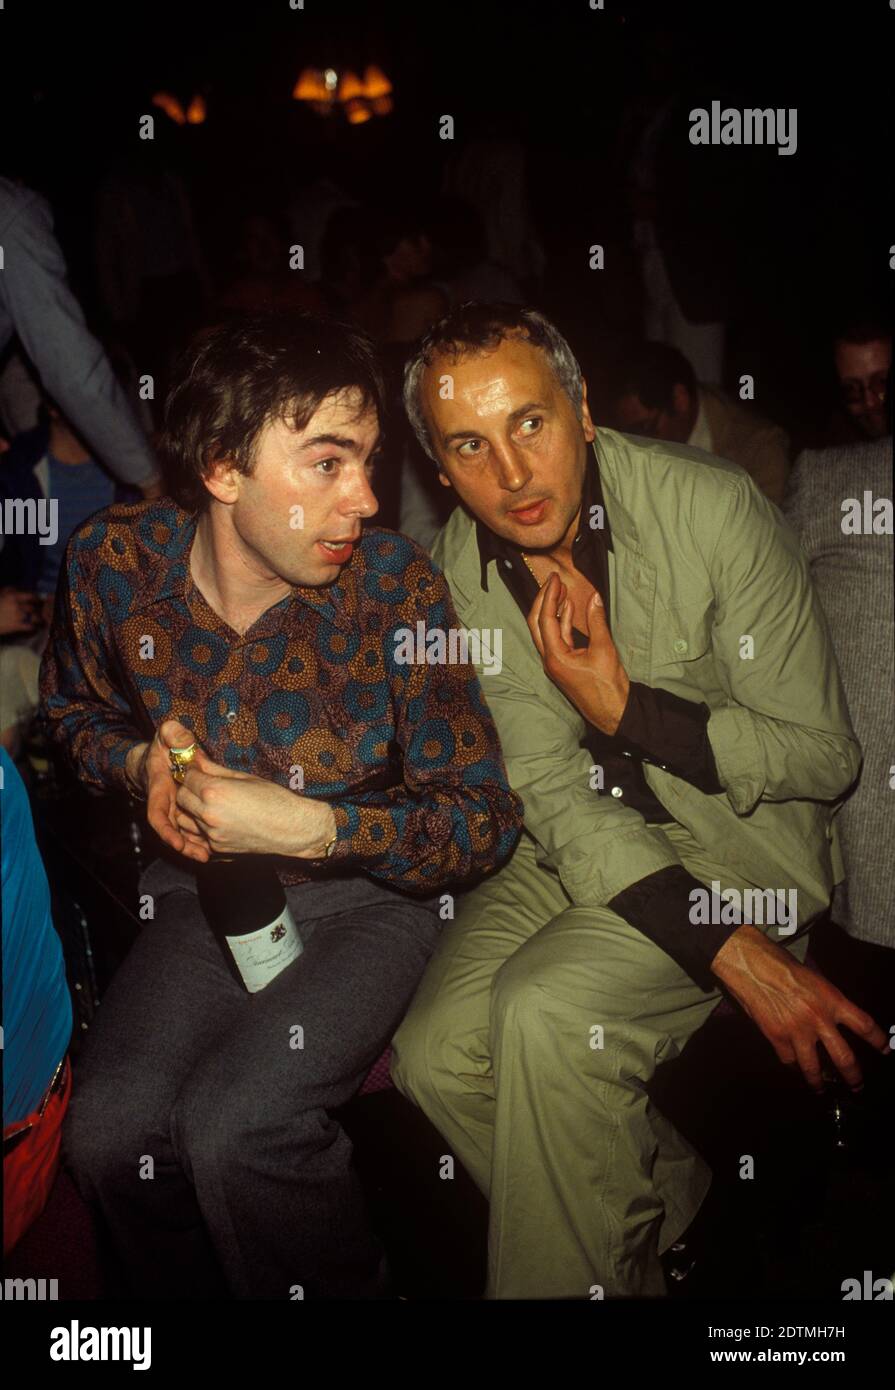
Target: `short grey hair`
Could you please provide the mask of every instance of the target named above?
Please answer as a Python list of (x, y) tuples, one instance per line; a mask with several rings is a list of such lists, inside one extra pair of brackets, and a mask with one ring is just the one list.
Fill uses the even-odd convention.
[(420, 388), (423, 371), (431, 365), (436, 356), (459, 358), (468, 354), (492, 350), (509, 337), (522, 336), (545, 353), (552, 371), (570, 400), (580, 421), (583, 401), (583, 382), (581, 368), (564, 337), (546, 317), (536, 310), (503, 303), (466, 302), (434, 325), (423, 337), (416, 351), (407, 361), (404, 372), (403, 401), (410, 424), (423, 450), (435, 463), (439, 462), (422, 409)]

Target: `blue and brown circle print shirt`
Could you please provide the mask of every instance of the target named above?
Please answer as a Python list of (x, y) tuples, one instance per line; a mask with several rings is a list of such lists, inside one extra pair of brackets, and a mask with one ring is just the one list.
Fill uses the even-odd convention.
[[(40, 678), (41, 705), (52, 735), (86, 785), (98, 790), (124, 789), (126, 752), (172, 717), (188, 727), (212, 759), (332, 804), (339, 834), (328, 863), (357, 869), (417, 893), (479, 876), (508, 859), (522, 823), (522, 801), (509, 787), (499, 741), (468, 647), (443, 641), (445, 651), (463, 653), (467, 660), (408, 660), (406, 633), (454, 633), (461, 629), (446, 582), (425, 552), (406, 535), (369, 526), (333, 585), (295, 588), (240, 636), (213, 611), (192, 579), (189, 562), (196, 516), (167, 500), (112, 505), (77, 529), (69, 545)], [(296, 884), (320, 876), (307, 860), (283, 861), (282, 881)], [(439, 647), (416, 642), (416, 655)]]

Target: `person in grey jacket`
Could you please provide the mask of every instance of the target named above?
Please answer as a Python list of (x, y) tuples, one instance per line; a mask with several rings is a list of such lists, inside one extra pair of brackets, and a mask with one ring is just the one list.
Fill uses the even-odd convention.
[(791, 475), (783, 508), (808, 557), (814, 582), (829, 624), (855, 732), (864, 752), (863, 765), (852, 794), (839, 811), (838, 823), (846, 877), (834, 890), (831, 919), (855, 939), (895, 950), (895, 881), (891, 869), (892, 847), (895, 842), (895, 790), (892, 785), (895, 744), (893, 628), (892, 434), (880, 440), (800, 454)]
[(160, 473), (148, 443), (102, 347), (88, 329), (82, 309), (68, 285), (65, 259), (52, 230), (52, 214), (48, 202), (33, 190), (0, 177), (0, 353), (16, 334), (50, 395), (98, 457), (121, 482), (138, 486), (147, 498), (160, 495)]

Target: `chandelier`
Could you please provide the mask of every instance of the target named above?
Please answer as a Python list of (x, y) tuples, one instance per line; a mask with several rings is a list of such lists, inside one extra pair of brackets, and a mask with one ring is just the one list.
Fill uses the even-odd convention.
[(320, 69), (308, 67), (302, 70), (293, 90), (293, 98), (307, 104), (318, 114), (328, 116), (342, 112), (349, 124), (361, 124), (376, 116), (386, 116), (393, 108), (392, 85), (380, 67), (370, 64), (365, 70), (362, 80), (351, 69), (340, 72), (330, 67)]

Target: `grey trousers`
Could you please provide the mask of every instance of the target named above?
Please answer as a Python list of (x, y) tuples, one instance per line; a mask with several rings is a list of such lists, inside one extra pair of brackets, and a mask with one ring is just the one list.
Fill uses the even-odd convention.
[(438, 897), (412, 898), (360, 874), (287, 888), (288, 901), (304, 945), (303, 953), (262, 991), (250, 996), (234, 981), (202, 916), (191, 873), (158, 859), (142, 876), (139, 893), (152, 896), (154, 911), (105, 994), (80, 1056), (63, 1133), (63, 1158), (86, 1200), (97, 1208), (130, 1296), (164, 1298), (378, 1297), (384, 1290), (382, 1249), (367, 1223), (349, 1138), (328, 1112), (348, 1101), (399, 1026), (439, 934)]

